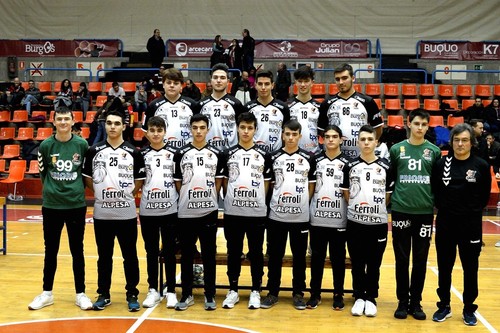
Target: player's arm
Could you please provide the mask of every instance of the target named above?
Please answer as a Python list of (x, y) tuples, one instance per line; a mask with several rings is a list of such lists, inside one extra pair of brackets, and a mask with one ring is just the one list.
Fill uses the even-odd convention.
[(222, 187), (223, 185), (223, 191), (224, 197), (225, 197), (227, 193), (228, 179), (226, 176), (224, 179), (223, 177), (223, 182)]
[(313, 182), (309, 182), (309, 202), (311, 201), (315, 190), (315, 184), (317, 183)]
[(216, 193), (219, 194), (220, 192), (221, 187), (223, 182), (223, 178), (219, 177), (220, 178), (215, 178)]
[(182, 185), (182, 181), (177, 181), (176, 179), (175, 183), (176, 187), (178, 193), (180, 193), (180, 192)]
[(264, 183), (264, 187), (266, 198), (267, 196), (267, 195), (269, 188), (269, 182), (270, 182), (269, 180), (265, 180)]
[(344, 199), (347, 201), (345, 202), (349, 202), (349, 190), (343, 190), (343, 193)]
[(376, 137), (378, 141), (379, 140), (383, 133), (383, 126), (378, 126), (380, 127), (376, 127), (375, 129), (376, 133)]
[(135, 186), (133, 190), (133, 195), (136, 196), (140, 189), (141, 189), (144, 182), (145, 181), (141, 179), (139, 180), (134, 180), (134, 184)]
[(83, 176), (85, 184), (93, 193), (94, 191), (94, 186), (93, 179), (89, 177), (84, 176), (84, 178)]

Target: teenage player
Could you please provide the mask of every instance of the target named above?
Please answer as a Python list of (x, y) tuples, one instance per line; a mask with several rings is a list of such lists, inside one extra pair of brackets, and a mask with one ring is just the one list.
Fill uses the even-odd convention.
[(245, 109), (239, 100), (227, 93), (227, 88), (229, 81), (229, 69), (227, 65), (219, 63), (213, 66), (211, 72), (211, 82), (213, 89), (211, 96), (205, 98), (200, 101), (200, 113), (206, 115), (210, 122), (210, 128), (207, 137), (207, 142), (220, 150), (226, 149), (237, 144), (238, 140), (237, 133), (236, 119)]
[(176, 268), (175, 245), (177, 233), (177, 202), (178, 196), (173, 178), (174, 170), (174, 155), (177, 150), (164, 142), (164, 138), (166, 127), (164, 120), (156, 115), (148, 119), (146, 136), (151, 144), (141, 151), (145, 161), (146, 173), (146, 178), (143, 186), (139, 212), (142, 236), (144, 241), (146, 253), (149, 291), (146, 298), (143, 302), (143, 307), (153, 307), (161, 301), (160, 295), (158, 291), (158, 263), (160, 234), (163, 254), (165, 260), (166, 282), (167, 286), (166, 301), (166, 308), (174, 308), (177, 303), (175, 291), (176, 279)]
[(181, 71), (175, 68), (170, 68), (163, 71), (163, 86), (165, 91), (165, 95), (154, 100), (150, 103), (143, 119), (142, 129), (147, 132), (147, 122), (151, 116), (158, 116), (164, 119), (167, 127), (165, 134), (165, 142), (169, 142), (172, 147), (179, 148), (192, 141), (190, 129), (189, 121), (193, 113), (198, 113), (198, 103), (190, 98), (181, 95), (184, 78)]
[[(393, 317), (404, 320), (409, 312), (417, 320), (423, 320), (427, 317), (421, 306), (421, 302), (427, 267), (427, 261), (432, 232), (434, 199), (431, 189), (431, 180), (432, 170), (436, 162), (442, 156), (439, 148), (425, 139), (425, 135), (429, 127), (429, 112), (417, 108), (409, 114), (410, 138), (392, 146), (390, 150), (390, 158), (394, 173), (395, 187), (391, 197), (392, 207), (392, 231), (396, 270), (396, 292), (399, 303)], [(412, 263), (411, 280), (409, 274), (410, 252), (412, 252)]]
[(482, 212), (489, 199), (491, 183), (490, 167), (486, 161), (470, 152), (476, 141), (472, 127), (467, 124), (459, 124), (452, 129), (450, 135), (453, 151), (450, 155), (439, 160), (433, 173), (432, 182), (432, 188), (435, 195), (435, 203), (438, 210), (436, 218), (436, 236), (435, 241), (439, 274), (437, 294), (439, 298), (438, 309), (433, 316), (434, 321), (441, 322), (451, 317), (450, 296), (452, 273), (455, 262), (457, 246), (463, 271), (463, 301), (464, 305), (462, 315), (465, 325), (474, 326), (478, 323), (474, 313), (479, 307), (474, 303), (478, 295), (478, 270), (482, 236)]
[(222, 160), (220, 151), (207, 143), (206, 139), (209, 129), (209, 120), (205, 115), (195, 114), (190, 120), (193, 142), (179, 149), (174, 157), (175, 165), (174, 178), (179, 195), (178, 210), (180, 243), (181, 247), (181, 266), (182, 296), (180, 301), (175, 306), (176, 310), (185, 310), (195, 302), (192, 295), (193, 281), (193, 255), (196, 239), (200, 240), (202, 259), (204, 267), (205, 310), (216, 310), (215, 291), (216, 265), (216, 239), (218, 212), (218, 196), (222, 183)]
[(43, 185), (42, 201), (43, 230), (45, 249), (45, 254), (43, 274), (43, 292), (34, 299), (28, 306), (30, 310), (36, 310), (53, 304), (54, 300), (52, 293), (54, 278), (57, 266), (57, 255), (59, 248), (62, 229), (66, 225), (70, 249), (73, 260), (74, 283), (76, 291), (76, 297), (75, 304), (83, 310), (92, 309), (92, 303), (85, 293), (85, 264), (83, 243), (85, 226), (86, 205), (82, 175), (83, 158), (88, 148), (87, 142), (80, 137), (72, 134), (71, 130), (74, 123), (72, 112), (64, 106), (56, 109), (54, 116), (55, 135), (48, 138), (41, 143), (38, 154), (41, 181)]
[(379, 158), (374, 153), (377, 142), (375, 129), (368, 125), (360, 127), (358, 143), (361, 155), (351, 162), (345, 170), (341, 188), (348, 203), (347, 244), (351, 259), (352, 265), (353, 295), (356, 300), (351, 310), (352, 316), (360, 316), (364, 314), (368, 317), (373, 317), (377, 315), (376, 299), (378, 295), (380, 268), (387, 241), (388, 227), (387, 205), (392, 191), (392, 183), (389, 163), (385, 159)]
[(290, 117), (298, 120), (302, 127), (302, 136), (298, 147), (313, 153), (318, 153), (320, 149), (318, 142), (318, 124), (320, 103), (311, 97), (311, 89), (314, 83), (314, 70), (309, 66), (302, 66), (294, 72), (295, 85), (298, 87), (298, 94), (289, 105), (290, 113)]
[(144, 179), (146, 178), (144, 160), (138, 149), (128, 142), (124, 141), (122, 134), (126, 127), (123, 110), (112, 110), (107, 112), (105, 122), (107, 137), (106, 141), (102, 141), (91, 147), (85, 156), (83, 172), (86, 184), (94, 193), (95, 198), (94, 211), (94, 229), (98, 254), (98, 297), (93, 306), (95, 310), (102, 310), (111, 304), (110, 294), (115, 238), (118, 240), (124, 261), (123, 263), (126, 282), (126, 297), (129, 311), (134, 312), (140, 309), (137, 297), (139, 293), (137, 286), (139, 282), (139, 266), (136, 247), (137, 237), (137, 219), (135, 199), (135, 195), (141, 187)]
[(299, 148), (298, 144), (301, 134), (301, 125), (297, 120), (291, 119), (283, 125), (283, 135), (284, 147), (272, 153), (271, 159), (272, 163), (272, 180), (274, 184), (270, 205), (268, 231), (268, 285), (269, 293), (261, 303), (261, 308), (267, 309), (277, 304), (282, 271), (282, 262), (285, 252), (288, 235), (290, 235), (290, 244), (293, 257), (292, 281), (293, 289), (293, 306), (300, 311), (306, 308), (306, 304), (303, 298), (303, 291), (305, 287), (306, 255), (309, 225), (309, 202), (313, 192), (316, 179), (314, 175), (316, 167), (314, 158), (310, 153)]
[(373, 98), (367, 96), (355, 91), (353, 84), (355, 79), (352, 66), (348, 64), (344, 64), (334, 70), (334, 76), (339, 92), (333, 97), (323, 102), (320, 107), (320, 114), (318, 126), (321, 131), (329, 124), (331, 124), (339, 126), (344, 136), (343, 144), (341, 149), (348, 157), (353, 158), (359, 156), (359, 149), (357, 145), (357, 141), (360, 129), (364, 125), (370, 124), (375, 130), (377, 139), (381, 136), (383, 128), (383, 123), (379, 109)]
[(263, 271), (263, 245), (267, 208), (265, 201), (270, 176), (270, 161), (268, 153), (260, 147), (254, 144), (253, 137), (256, 130), (257, 121), (253, 113), (245, 112), (237, 118), (238, 134), (239, 139), (238, 144), (228, 149), (224, 155), (225, 168), (224, 189), (225, 194), (224, 203), (224, 232), (227, 243), (228, 267), (227, 275), (229, 279), (230, 289), (223, 303), (223, 308), (233, 308), (235, 304), (239, 302), (238, 287), (238, 281), (241, 270), (241, 254), (243, 250), (243, 243), (245, 235), (247, 236), (249, 252), (247, 256), (251, 263), (252, 287), (248, 304), (248, 308), (253, 309), (260, 308), (260, 294)]
[(316, 182), (315, 191), (310, 206), (310, 217), (311, 225), (310, 230), (311, 262), (311, 296), (305, 305), (310, 309), (315, 309), (321, 302), (321, 287), (327, 250), (328, 246), (332, 267), (334, 286), (334, 295), (332, 308), (341, 311), (344, 307), (343, 297), (345, 273), (347, 206), (340, 186), (344, 177), (344, 171), (349, 161), (341, 152), (340, 147), (342, 143), (342, 133), (339, 127), (335, 125), (328, 125), (324, 132), (324, 151), (315, 156), (316, 162)]
[(274, 99), (272, 92), (274, 85), (272, 72), (267, 70), (262, 70), (257, 73), (256, 78), (257, 99), (248, 103), (246, 107), (250, 112), (254, 114), (257, 119), (258, 124), (256, 133), (254, 138), (257, 145), (262, 145), (268, 152), (276, 151), (282, 147), (282, 125), (290, 119), (290, 112), (288, 107), (284, 102)]

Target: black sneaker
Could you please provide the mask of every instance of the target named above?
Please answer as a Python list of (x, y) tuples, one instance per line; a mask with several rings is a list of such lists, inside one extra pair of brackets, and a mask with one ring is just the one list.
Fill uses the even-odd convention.
[(447, 306), (440, 306), (437, 311), (433, 314), (433, 321), (439, 322), (443, 322), (444, 321), (452, 316), (451, 308), (448, 304)]
[(131, 295), (127, 297), (128, 309), (131, 312), (136, 312), (140, 310), (140, 305), (138, 301), (137, 296), (133, 295)]
[(477, 319), (474, 313), (474, 312), (464, 310), (463, 313), (463, 321), (465, 325), (472, 326), (476, 326), (477, 324)]
[(335, 310), (340, 311), (344, 309), (343, 295), (334, 295), (332, 308)]
[(421, 305), (419, 304), (415, 305), (410, 305), (409, 310), (408, 308), (408, 313), (412, 315), (415, 319), (420, 320), (424, 320), (426, 319), (426, 315)]
[(311, 296), (311, 297), (306, 303), (306, 308), (309, 309), (316, 309), (319, 304), (321, 304), (321, 297), (319, 296)]
[(103, 310), (103, 309), (111, 304), (110, 296), (109, 295), (99, 294), (97, 300), (94, 304), (93, 302), (93, 309), (96, 310)]
[(268, 309), (278, 303), (278, 297), (270, 294), (268, 294), (262, 301), (260, 307), (264, 309)]
[(306, 304), (302, 295), (301, 294), (297, 294), (293, 296), (293, 304), (296, 310), (302, 310), (306, 309)]
[(406, 319), (408, 314), (408, 307), (407, 303), (403, 302), (399, 302), (398, 306), (394, 314), (394, 317), (398, 319)]

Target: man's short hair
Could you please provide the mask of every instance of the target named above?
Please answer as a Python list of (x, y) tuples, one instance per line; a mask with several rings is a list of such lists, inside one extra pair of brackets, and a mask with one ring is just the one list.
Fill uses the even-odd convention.
[(106, 119), (110, 116), (117, 116), (121, 118), (122, 124), (122, 125), (125, 124), (125, 115), (121, 112), (117, 110), (111, 110), (107, 112), (106, 113)]
[(309, 66), (302, 66), (295, 70), (294, 73), (294, 79), (296, 80), (300, 80), (309, 79), (314, 80), (314, 78), (315, 74), (313, 69)]
[(210, 76), (211, 75), (216, 71), (219, 70), (223, 70), (228, 76), (229, 72), (229, 68), (226, 64), (220, 63), (216, 64), (211, 68)]
[(301, 133), (302, 127), (300, 123), (300, 122), (295, 119), (289, 119), (283, 126), (283, 130), (285, 130), (285, 128), (289, 128), (288, 129), (293, 131), (297, 131), (300, 133)]
[(146, 125), (148, 129), (152, 127), (163, 128), (165, 131), (166, 129), (166, 124), (163, 118), (162, 118), (158, 116), (154, 116), (150, 118), (149, 119)]
[(192, 116), (190, 120), (190, 124), (191, 126), (194, 122), (203, 121), (207, 124), (207, 128), (208, 127), (210, 126), (209, 118), (205, 115), (200, 113), (197, 113)]
[(428, 121), (429, 123), (430, 119), (430, 115), (428, 111), (427, 111), (423, 109), (419, 108), (410, 112), (409, 117), (409, 122), (411, 123), (415, 117), (419, 117)]
[(463, 132), (468, 132), (471, 142), (472, 146), (477, 146), (478, 142), (474, 134), (474, 131), (470, 124), (462, 123), (456, 125), (451, 129), (450, 134), (450, 143), (452, 143), (455, 136), (462, 133)]
[(56, 108), (54, 114), (54, 118), (57, 114), (70, 113), (71, 115), (72, 120), (74, 118), (72, 110), (70, 109), (66, 106), (60, 106)]
[(175, 68), (169, 68), (165, 70), (162, 77), (163, 81), (164, 82), (168, 80), (181, 82), (182, 83), (184, 82), (184, 78), (182, 73), (179, 69)]
[(269, 78), (272, 84), (273, 82), (273, 73), (269, 70), (259, 70), (256, 75), (256, 83), (258, 80), (258, 78), (262, 77)]
[(343, 71), (348, 71), (350, 76), (352, 77), (354, 74), (354, 72), (352, 66), (346, 63), (344, 63), (334, 69), (334, 75), (338, 73), (345, 72)]
[(252, 123), (253, 123), (254, 127), (257, 128), (257, 120), (254, 114), (250, 112), (242, 112), (238, 117), (236, 123), (238, 127), (241, 122)]
[(364, 125), (360, 128), (359, 133), (364, 132), (366, 132), (372, 134), (376, 134), (376, 132), (374, 128), (370, 125)]
[(112, 87), (120, 86), (119, 85), (119, 83), (115, 81), (115, 82), (112, 83)]
[(339, 137), (341, 137), (342, 139), (343, 133), (342, 135), (342, 130), (336, 125), (329, 125), (325, 127), (324, 132), (325, 133), (330, 130), (332, 130), (338, 133)]

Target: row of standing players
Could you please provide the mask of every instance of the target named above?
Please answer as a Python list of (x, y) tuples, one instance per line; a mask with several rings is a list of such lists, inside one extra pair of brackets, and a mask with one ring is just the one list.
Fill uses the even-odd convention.
[[(293, 258), (293, 303), (296, 309), (315, 308), (321, 301), (320, 291), (326, 249), (329, 243), (334, 276), (334, 309), (343, 309), (344, 258), (346, 242), (351, 258), (355, 302), (350, 312), (354, 315), (376, 316), (377, 310), (379, 269), (387, 240), (387, 206), (392, 191), (393, 240), (395, 253), (398, 306), (394, 317), (406, 318), (409, 313), (419, 320), (426, 317), (420, 304), (431, 236), (434, 204), (438, 209), (436, 243), (440, 273), (438, 293), (440, 300), (433, 320), (442, 321), (451, 316), (450, 303), (451, 272), (458, 244), (467, 280), (464, 289), (464, 322), (469, 325), (476, 324), (477, 268), (481, 239), (481, 213), (489, 194), (489, 168), (469, 152), (473, 136), (467, 141), (469, 129), (465, 124), (452, 131), (454, 155), (440, 160), (440, 149), (423, 139), (428, 126), (428, 113), (419, 110), (410, 115), (410, 138), (390, 148), (391, 163), (375, 155), (374, 150), (383, 124), (377, 107), (372, 99), (354, 91), (352, 66), (344, 64), (333, 72), (340, 93), (319, 105), (309, 95), (315, 73), (308, 67), (299, 68), (294, 74), (300, 93), (289, 106), (273, 99), (271, 92), (273, 84), (272, 73), (265, 71), (257, 73), (258, 98), (244, 106), (226, 93), (228, 71), (226, 65), (215, 65), (211, 72), (214, 94), (198, 103), (180, 96), (183, 75), (176, 69), (167, 70), (163, 77), (165, 96), (150, 103), (143, 127), (152, 144), (140, 153), (118, 136), (121, 118), (111, 113), (106, 118), (107, 141), (91, 147), (85, 154), (83, 173), (87, 184), (95, 193), (94, 220), (98, 255), (98, 299), (91, 308), (102, 309), (110, 303), (112, 241), (117, 236), (122, 249), (126, 279), (127, 300), (131, 311), (139, 310), (137, 285), (139, 277), (136, 250), (127, 244), (134, 244), (137, 236), (134, 195), (143, 184), (140, 212), (142, 231), (147, 251), (149, 292), (142, 306), (153, 306), (159, 302), (157, 257), (160, 232), (166, 257), (167, 307), (184, 310), (194, 303), (192, 295), (192, 268), (194, 244), (199, 237), (205, 272), (205, 310), (215, 310), (215, 237), (217, 214), (217, 196), (222, 185), (225, 192), (225, 232), (228, 243), (228, 273), (230, 289), (222, 307), (231, 308), (239, 301), (238, 282), (244, 234), (248, 236), (252, 278), (249, 308), (269, 308), (277, 303), (281, 277), (281, 263), (289, 233)], [(175, 261), (172, 230), (177, 226), (182, 252), (181, 267), (182, 295), (179, 302), (175, 295)], [(49, 187), (47, 181), (70, 170), (69, 164), (53, 157), (45, 163), (59, 169), (43, 174), (43, 152), (41, 148), (41, 171), (44, 190)], [(262, 245), (265, 226), (268, 233), (268, 295), (260, 302), (260, 291), (263, 272)], [(33, 310), (53, 303), (51, 283), (46, 284), (48, 248), (46, 239), (46, 258), (44, 272), (44, 292), (29, 305)], [(311, 235), (311, 297), (306, 303), (303, 297), (308, 229)], [(167, 145), (155, 148), (153, 132), (160, 131), (162, 122), (165, 126)], [(317, 129), (324, 131), (325, 151), (318, 150)], [(267, 207), (265, 199), (269, 180), (273, 186)], [(473, 197), (466, 199), (446, 193), (473, 193)], [(409, 277), (409, 256), (413, 244), (413, 270)], [(78, 304), (82, 288), (75, 283)], [(43, 209), (50, 207), (44, 194)], [(440, 229), (454, 229), (445, 235)], [(246, 136), (248, 146), (241, 143)], [(152, 126), (159, 118), (164, 121)]]

